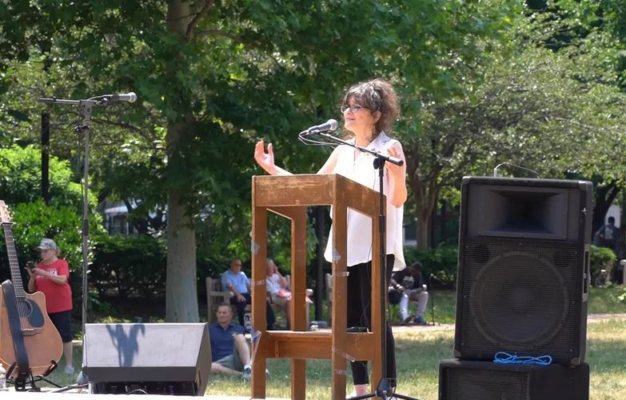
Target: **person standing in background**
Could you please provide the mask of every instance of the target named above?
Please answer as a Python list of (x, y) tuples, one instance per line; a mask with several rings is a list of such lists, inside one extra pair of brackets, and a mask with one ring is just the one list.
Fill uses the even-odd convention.
[(51, 320), (57, 329), (63, 341), (63, 352), (66, 364), (64, 372), (69, 375), (74, 375), (73, 359), (72, 332), (72, 293), (69, 281), (69, 266), (66, 260), (59, 258), (60, 250), (53, 239), (43, 238), (37, 248), (42, 261), (33, 268), (26, 268), (29, 275), (28, 290), (31, 293), (39, 291), (45, 295), (47, 312)]

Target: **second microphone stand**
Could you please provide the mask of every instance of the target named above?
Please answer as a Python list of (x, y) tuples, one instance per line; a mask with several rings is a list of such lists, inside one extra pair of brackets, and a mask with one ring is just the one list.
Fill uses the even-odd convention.
[[(46, 98), (39, 98), (40, 102), (52, 104), (77, 105), (79, 109), (79, 113), (82, 119), (82, 124), (77, 124), (74, 128), (75, 132), (84, 136), (84, 157), (83, 180), (83, 199), (82, 222), (82, 312), (83, 354), (82, 369), (84, 369), (86, 365), (85, 327), (88, 321), (88, 266), (89, 244), (89, 155), (90, 148), (89, 141), (91, 130), (91, 117), (94, 106), (107, 106), (113, 104), (112, 95), (106, 95), (84, 100), (75, 100), (57, 99), (56, 97)], [(78, 375), (79, 384), (84, 384), (88, 381), (82, 370)]]
[(418, 399), (396, 393), (394, 388), (389, 381), (387, 367), (387, 298), (388, 286), (387, 277), (386, 254), (386, 216), (385, 212), (386, 208), (384, 189), (384, 171), (385, 163), (388, 162), (400, 166), (405, 162), (401, 159), (382, 154), (379, 152), (362, 147), (354, 143), (340, 139), (329, 134), (328, 131), (314, 131), (307, 133), (311, 134), (315, 133), (332, 141), (352, 147), (364, 153), (372, 154), (375, 158), (373, 164), (374, 168), (378, 170), (379, 186), (379, 242), (380, 250), (379, 254), (380, 276), (380, 288), (381, 298), (379, 299), (380, 305), (380, 327), (386, 331), (381, 332), (381, 341), (380, 345), (382, 349), (382, 378), (374, 392), (365, 395), (349, 398), (352, 400), (357, 400), (378, 397), (384, 400), (388, 400), (392, 398), (408, 400), (418, 400)]

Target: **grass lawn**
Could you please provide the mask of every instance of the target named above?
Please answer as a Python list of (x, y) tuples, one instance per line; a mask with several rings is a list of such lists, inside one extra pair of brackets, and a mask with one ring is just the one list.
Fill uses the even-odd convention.
[[(438, 364), (440, 360), (452, 358), (454, 331), (420, 332), (420, 327), (414, 327), (414, 333), (396, 334), (396, 350), (398, 370), (398, 392), (425, 400), (434, 400), (438, 398)], [(591, 400), (619, 400), (626, 399), (626, 320), (609, 320), (588, 324), (586, 361), (591, 367)], [(312, 360), (307, 363), (307, 399), (330, 399), (330, 360)], [(590, 295), (589, 314), (626, 313), (626, 304), (618, 300), (618, 296), (624, 292), (622, 287), (611, 287), (604, 289), (592, 288)], [(290, 360), (274, 359), (268, 361), (267, 396), (290, 398)], [(207, 393), (213, 395), (231, 395), (250, 396), (250, 386), (239, 379), (212, 374)], [(456, 298), (454, 292), (435, 292), (434, 297), (435, 320), (440, 323), (453, 323)], [(62, 367), (47, 378), (62, 386), (74, 383), (73, 379), (63, 374)], [(82, 350), (80, 346), (75, 348), (75, 358), (74, 363), (77, 372), (81, 368)], [(427, 318), (431, 320), (431, 308), (429, 304)], [(133, 321), (132, 316), (127, 319)], [(350, 385), (348, 391), (352, 390)]]
[[(425, 400), (438, 400), (438, 364), (440, 360), (452, 358), (453, 331), (422, 333), (416, 328), (416, 334), (402, 334), (396, 336), (398, 375), (398, 392)], [(586, 361), (591, 367), (591, 400), (626, 400), (626, 362), (624, 358), (624, 350), (626, 346), (626, 321), (606, 321), (589, 324)], [(330, 362), (314, 360), (307, 363), (307, 399), (329, 399), (331, 394), (330, 387)], [(269, 375), (267, 381), (267, 397), (277, 397), (290, 398), (290, 369), (288, 360), (268, 360)], [(207, 393), (214, 395), (224, 394), (245, 396), (250, 394), (249, 384), (244, 383), (239, 379), (213, 375)]]
[[(452, 352), (454, 331), (421, 332), (415, 327), (415, 333), (396, 335), (399, 392), (423, 400), (438, 400), (438, 364), (440, 360), (452, 358)], [(591, 400), (626, 400), (626, 320), (610, 320), (588, 324), (588, 329), (586, 361), (591, 365)], [(307, 399), (329, 399), (331, 394), (330, 389), (330, 362), (325, 360), (312, 360), (307, 363)], [(290, 398), (290, 365), (288, 360), (280, 359), (267, 360), (270, 373), (267, 379), (267, 397)], [(215, 395), (224, 394), (246, 396), (250, 396), (250, 386), (239, 379), (213, 374), (206, 394)], [(62, 386), (72, 384), (74, 380), (63, 374), (62, 367), (47, 377), (52, 381)], [(75, 361), (76, 371), (80, 370), (82, 354), (81, 347), (77, 346), (75, 353)]]

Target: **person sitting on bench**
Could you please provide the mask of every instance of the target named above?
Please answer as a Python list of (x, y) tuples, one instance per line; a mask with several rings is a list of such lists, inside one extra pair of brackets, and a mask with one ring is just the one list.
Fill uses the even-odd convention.
[[(251, 303), (251, 290), (250, 281), (245, 273), (241, 270), (242, 264), (241, 259), (233, 259), (230, 264), (230, 268), (222, 274), (221, 280), (222, 284), (222, 289), (234, 293), (230, 300), (230, 304), (236, 306), (239, 321), (240, 325), (245, 326), (245, 310), (247, 305)], [(274, 311), (268, 301), (266, 301), (267, 325), (267, 330), (272, 330), (275, 319)]]

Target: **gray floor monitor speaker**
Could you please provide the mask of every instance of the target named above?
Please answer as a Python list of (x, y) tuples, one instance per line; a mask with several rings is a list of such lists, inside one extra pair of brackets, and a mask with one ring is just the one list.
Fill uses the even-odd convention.
[(207, 323), (166, 323), (132, 324), (122, 323), (118, 324), (85, 324), (85, 347), (83, 365), (83, 371), (88, 377), (93, 393), (110, 394), (154, 394), (203, 396), (208, 383), (211, 365), (211, 354)]

